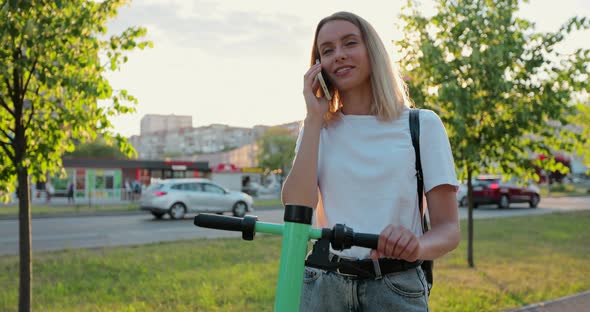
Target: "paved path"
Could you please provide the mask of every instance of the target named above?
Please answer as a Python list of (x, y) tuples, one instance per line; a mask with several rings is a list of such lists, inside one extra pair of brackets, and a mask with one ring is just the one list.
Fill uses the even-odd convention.
[[(474, 219), (508, 217), (528, 215), (534, 215), (547, 214), (562, 211), (571, 211), (590, 210), (590, 196), (580, 196), (578, 197), (551, 197), (543, 198), (540, 203), (538, 208), (529, 208), (528, 204), (511, 204), (509, 209), (498, 209), (496, 205), (483, 205), (474, 210)], [(459, 208), (459, 215), (460, 219), (466, 219), (468, 211), (465, 207)]]
[[(241, 237), (241, 233), (201, 228), (193, 225), (193, 214), (189, 214), (184, 220), (171, 220), (167, 218), (160, 220), (156, 220), (149, 214), (144, 212), (139, 214), (111, 216), (86, 216), (51, 218), (33, 218), (32, 223), (32, 244), (33, 252), (51, 251), (76, 248), (89, 248), (111, 246), (136, 245), (159, 242), (204, 238)], [(19, 243), (18, 236), (18, 220), (0, 220), (0, 256), (7, 255), (17, 255)], [(254, 213), (261, 221), (277, 223), (282, 223), (283, 214), (281, 210), (259, 210)]]
[(516, 309), (510, 310), (506, 312), (577, 312), (590, 311), (590, 291), (586, 291), (581, 293), (569, 296), (564, 297), (554, 300), (535, 304)]

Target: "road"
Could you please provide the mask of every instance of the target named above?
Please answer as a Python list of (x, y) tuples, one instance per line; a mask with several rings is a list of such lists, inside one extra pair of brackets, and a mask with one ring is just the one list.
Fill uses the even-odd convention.
[[(241, 232), (230, 232), (199, 228), (194, 226), (190, 217), (180, 221), (165, 220), (154, 220), (149, 214), (134, 214), (132, 215), (46, 218), (33, 218), (32, 223), (33, 251), (37, 252), (81, 248), (87, 248), (108, 246), (134, 245), (158, 242), (200, 238), (241, 237)], [(557, 211), (590, 210), (590, 197), (572, 197), (568, 198), (547, 198), (543, 200), (537, 209), (531, 209), (524, 205), (515, 205), (509, 210), (499, 210), (492, 206), (483, 206), (474, 211), (474, 218), (509, 217), (523, 215), (534, 215), (552, 213)], [(0, 255), (18, 255), (18, 220), (0, 220)], [(258, 216), (260, 221), (282, 223), (282, 209), (257, 210), (254, 214)], [(467, 215), (467, 209), (460, 208), (460, 218), (464, 219)]]

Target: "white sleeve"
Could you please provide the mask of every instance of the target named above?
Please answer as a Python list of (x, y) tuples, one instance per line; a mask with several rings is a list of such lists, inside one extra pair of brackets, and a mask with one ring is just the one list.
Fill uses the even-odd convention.
[(452, 152), (446, 130), (439, 116), (434, 112), (430, 110), (420, 110), (420, 154), (424, 179), (425, 193), (439, 185), (448, 184), (458, 188), (459, 184), (457, 179)]

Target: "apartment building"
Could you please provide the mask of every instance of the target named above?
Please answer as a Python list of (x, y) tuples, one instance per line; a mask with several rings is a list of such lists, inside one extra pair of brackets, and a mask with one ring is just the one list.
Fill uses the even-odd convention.
[(157, 132), (166, 131), (170, 131), (178, 129), (187, 128), (192, 128), (192, 116), (170, 115), (147, 114), (141, 119), (140, 130), (140, 135), (144, 135)]
[[(270, 126), (257, 125), (252, 128), (236, 127), (220, 124), (213, 124), (208, 126), (198, 127), (185, 127), (174, 129), (157, 131), (130, 137), (129, 140), (138, 153), (139, 159), (154, 160), (164, 159), (209, 160), (211, 167), (221, 163), (232, 163), (241, 167), (253, 167), (255, 162), (256, 154), (255, 142)], [(293, 122), (276, 126), (286, 128), (293, 137), (298, 137), (300, 122)]]
[(195, 155), (189, 158), (181, 156), (177, 159), (185, 159), (191, 161), (208, 162), (211, 168), (213, 168), (221, 164), (231, 164), (239, 168), (253, 168), (258, 167), (257, 158), (258, 146), (254, 143), (250, 143), (229, 151)]
[(258, 130), (247, 128), (231, 127), (226, 125), (215, 124), (207, 126), (194, 128), (191, 127), (167, 130), (153, 132), (145, 135), (133, 136), (128, 138), (138, 153), (139, 159), (151, 159), (176, 158), (180, 156), (192, 156), (198, 154), (214, 153), (234, 149), (247, 144), (253, 143), (258, 136)]

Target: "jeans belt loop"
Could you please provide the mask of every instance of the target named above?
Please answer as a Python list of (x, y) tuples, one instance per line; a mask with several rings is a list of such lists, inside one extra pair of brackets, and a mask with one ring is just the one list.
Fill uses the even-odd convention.
[(377, 259), (372, 259), (373, 264), (375, 273), (375, 279), (378, 280), (382, 278), (382, 275), (380, 267), (379, 260)]

